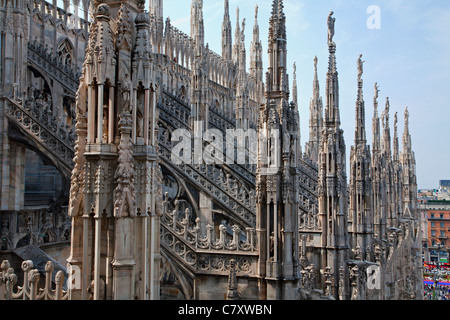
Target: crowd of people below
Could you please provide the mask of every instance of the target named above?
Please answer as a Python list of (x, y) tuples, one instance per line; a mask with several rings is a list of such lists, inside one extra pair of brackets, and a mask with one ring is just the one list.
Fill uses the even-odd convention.
[[(450, 283), (449, 279), (450, 273), (450, 263), (424, 262), (424, 300), (450, 300)], [(436, 279), (439, 279), (439, 284), (436, 284)]]
[(450, 300), (450, 286), (446, 285), (436, 284), (438, 285), (432, 284), (424, 284), (424, 300)]

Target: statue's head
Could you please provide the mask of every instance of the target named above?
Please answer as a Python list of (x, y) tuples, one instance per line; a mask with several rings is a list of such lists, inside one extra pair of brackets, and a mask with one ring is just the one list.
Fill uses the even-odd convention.
[(110, 8), (107, 4), (103, 3), (101, 3), (97, 8), (97, 16), (110, 16)]

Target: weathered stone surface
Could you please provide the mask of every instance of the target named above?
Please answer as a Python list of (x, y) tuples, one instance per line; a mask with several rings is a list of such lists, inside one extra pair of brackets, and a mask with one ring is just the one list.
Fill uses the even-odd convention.
[[(301, 299), (305, 300), (388, 299), (421, 299), (420, 255), (421, 241), (417, 201), (416, 165), (409, 129), (409, 111), (405, 111), (405, 125), (400, 152), (396, 113), (392, 140), (390, 129), (390, 104), (388, 98), (380, 120), (378, 113), (379, 86), (375, 85), (372, 147), (368, 146), (366, 138), (362, 55), (357, 60), (357, 86), (355, 140), (350, 153), (350, 173), (346, 172), (346, 146), (340, 126), (339, 86), (336, 52), (334, 11), (327, 17), (329, 54), (325, 102), (320, 96), (316, 57), (312, 97), (310, 105), (310, 136), (303, 153), (301, 143), (296, 64), (290, 89), (287, 61), (286, 17), (282, 0), (273, 1), (269, 25), (268, 52), (271, 65), (263, 80), (263, 51), (256, 8), (248, 69), (246, 46), (246, 20), (240, 20), (238, 8), (234, 44), (232, 38), (229, 1), (225, 0), (221, 55), (212, 51), (205, 42), (203, 0), (193, 0), (191, 7), (191, 32), (188, 36), (163, 18), (163, 0), (150, 0), (150, 14), (144, 11), (145, 1), (94, 1), (83, 17), (67, 14), (68, 0), (62, 10), (42, 1), (27, 4), (31, 17), (25, 8), (12, 8), (13, 1), (7, 0), (5, 8), (0, 10), (5, 47), (0, 58), (5, 75), (0, 90), (0, 161), (1, 195), (0, 199), (1, 251), (11, 250), (25, 261), (33, 260), (35, 269), (25, 271), (18, 279), (30, 278), (30, 298), (111, 299), (149, 299), (172, 298), (199, 299)], [(270, 136), (271, 130), (277, 130), (278, 135), (252, 148), (231, 144), (213, 154), (218, 159), (226, 159), (227, 151), (245, 152), (247, 164), (174, 163), (172, 156), (174, 131), (182, 128), (194, 137), (202, 120), (202, 134), (209, 129), (227, 138), (227, 130), (254, 129), (259, 137)], [(37, 183), (37, 179), (25, 179), (25, 148), (34, 150), (70, 181), (70, 194), (62, 192), (44, 206), (27, 208), (26, 181)], [(47, 261), (54, 262), (55, 271), (64, 269), (45, 254), (38, 245), (70, 242), (69, 264), (77, 273), (77, 286), (53, 293), (46, 284), (45, 295), (39, 294), (37, 280), (43, 282)], [(10, 287), (17, 278), (6, 267), (1, 274)], [(14, 40), (19, 38), (27, 43), (13, 49)], [(198, 148), (211, 147), (206, 140)], [(188, 155), (197, 149), (183, 150)]]

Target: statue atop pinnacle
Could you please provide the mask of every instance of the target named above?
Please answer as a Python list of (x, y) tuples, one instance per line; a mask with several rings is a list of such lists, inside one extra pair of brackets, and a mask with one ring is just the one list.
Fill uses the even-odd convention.
[(332, 17), (334, 13), (332, 10), (328, 16), (328, 45), (334, 47), (335, 45), (334, 41), (333, 43), (333, 38), (335, 34), (335, 23), (336, 19)]
[(362, 60), (362, 56), (363, 56), (361, 53), (357, 61), (358, 73), (358, 82), (361, 82), (362, 80), (363, 68), (363, 64), (366, 62)]

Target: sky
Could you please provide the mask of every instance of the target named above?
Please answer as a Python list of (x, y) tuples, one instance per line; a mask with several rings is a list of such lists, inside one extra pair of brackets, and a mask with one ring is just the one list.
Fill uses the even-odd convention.
[[(312, 85), (314, 73), (314, 56), (318, 57), (318, 71), (322, 97), (325, 104), (325, 83), (328, 60), (327, 33), (327, 16), (332, 10), (336, 19), (334, 41), (337, 46), (337, 68), (339, 73), (341, 126), (344, 131), (348, 160), (351, 147), (354, 143), (355, 121), (355, 106), (357, 94), (357, 58), (363, 53), (364, 67), (364, 96), (366, 112), (366, 132), (368, 144), (372, 145), (372, 127), (374, 82), (379, 84), (379, 115), (384, 109), (386, 97), (390, 100), (390, 116), (391, 138), (393, 134), (394, 113), (398, 112), (399, 143), (401, 152), (404, 121), (404, 111), (407, 106), (410, 114), (410, 130), (412, 137), (412, 146), (416, 156), (416, 175), (419, 189), (437, 188), (440, 180), (450, 179), (450, 0), (284, 0), (287, 22), (288, 60), (291, 88), (293, 63), (297, 65), (297, 79), (302, 140), (302, 149), (309, 138), (309, 102), (312, 95)], [(265, 72), (267, 67), (267, 39), (272, 0), (229, 0), (233, 40), (236, 23), (236, 6), (240, 11), (240, 19), (246, 18), (246, 49), (249, 56), (254, 20), (255, 4), (259, 7), (258, 19), (263, 50)], [(221, 30), (224, 8), (224, 0), (204, 0), (205, 41), (214, 52), (221, 53)], [(190, 0), (164, 0), (164, 17), (169, 17), (173, 25), (188, 35), (190, 31)]]

